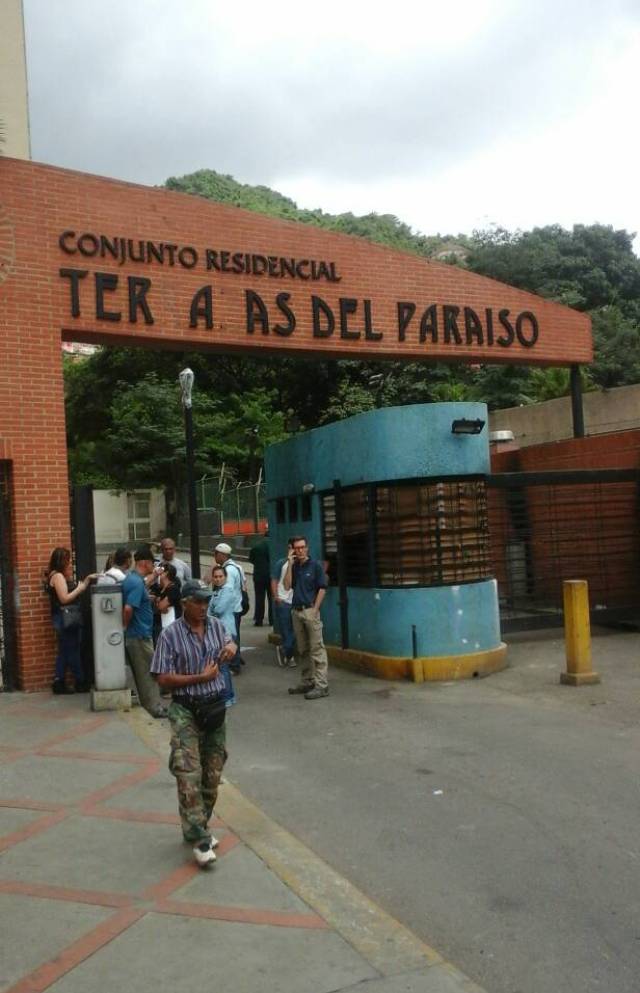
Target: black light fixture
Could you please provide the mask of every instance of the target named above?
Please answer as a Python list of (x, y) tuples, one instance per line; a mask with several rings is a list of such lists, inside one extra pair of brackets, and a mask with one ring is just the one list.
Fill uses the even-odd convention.
[(453, 421), (452, 424), (452, 433), (458, 435), (479, 435), (485, 426), (485, 421), (481, 418), (475, 419), (460, 418)]

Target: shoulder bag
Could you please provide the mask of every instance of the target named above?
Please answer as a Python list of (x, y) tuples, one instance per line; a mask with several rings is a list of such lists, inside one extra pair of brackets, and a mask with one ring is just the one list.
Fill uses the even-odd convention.
[(61, 605), (60, 610), (62, 618), (62, 626), (64, 630), (81, 627), (83, 622), (82, 611), (80, 604), (74, 603), (65, 605)]

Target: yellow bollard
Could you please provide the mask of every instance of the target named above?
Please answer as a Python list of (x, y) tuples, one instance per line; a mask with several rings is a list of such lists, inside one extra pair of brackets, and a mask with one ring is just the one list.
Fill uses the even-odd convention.
[(592, 670), (591, 643), (588, 592), (588, 583), (584, 580), (564, 580), (563, 585), (565, 637), (567, 671), (560, 674), (560, 682), (567, 685), (576, 686), (599, 683), (601, 677)]

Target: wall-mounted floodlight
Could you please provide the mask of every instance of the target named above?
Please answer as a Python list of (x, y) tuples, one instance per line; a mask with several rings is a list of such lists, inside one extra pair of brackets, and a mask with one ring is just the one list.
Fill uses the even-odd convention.
[(315, 485), (312, 483), (307, 483), (303, 485), (302, 490), (303, 494), (308, 495), (315, 493)]
[(485, 421), (481, 418), (475, 419), (460, 418), (462, 419), (457, 419), (452, 422), (452, 433), (458, 435), (476, 435), (481, 433), (485, 425)]

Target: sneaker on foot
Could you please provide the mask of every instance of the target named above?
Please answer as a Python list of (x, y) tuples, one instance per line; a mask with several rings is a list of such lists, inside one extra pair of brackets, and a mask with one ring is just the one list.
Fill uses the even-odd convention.
[(293, 687), (288, 687), (288, 694), (292, 695), (299, 694), (303, 694), (305, 695), (310, 692), (314, 689), (313, 685), (309, 684), (300, 684)]
[(193, 850), (194, 857), (196, 862), (199, 866), (204, 867), (216, 861), (216, 856), (209, 841), (203, 841), (194, 847)]
[(286, 664), (288, 668), (295, 668), (297, 667), (297, 663), (294, 657), (292, 657), (294, 656), (290, 657), (286, 660)]
[(215, 836), (211, 835), (210, 844), (211, 844), (211, 848), (214, 849), (218, 847), (219, 845), (219, 841)]
[(310, 700), (320, 699), (329, 695), (328, 687), (315, 687), (309, 691), (305, 693), (305, 699)]

